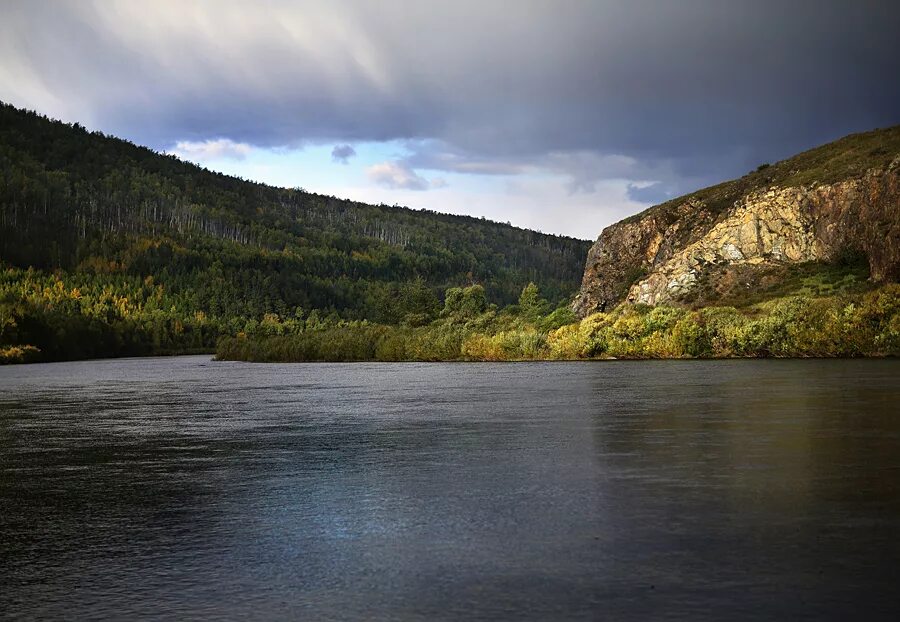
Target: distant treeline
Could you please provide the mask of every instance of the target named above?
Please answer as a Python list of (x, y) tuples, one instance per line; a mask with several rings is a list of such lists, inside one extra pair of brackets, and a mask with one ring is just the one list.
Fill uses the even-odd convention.
[[(115, 337), (102, 333), (98, 345), (85, 344), (80, 353), (68, 346), (42, 348), (45, 357), (70, 358), (91, 352), (124, 354), (148, 350), (133, 331), (153, 331), (152, 347), (210, 347), (217, 336), (235, 333), (249, 321), (260, 321), (267, 314), (289, 317), (312, 314), (390, 324), (431, 320), (429, 313), (443, 304), (443, 292), (450, 287), (481, 283), (490, 302), (499, 305), (513, 304), (524, 285), (535, 281), (554, 303), (569, 299), (579, 285), (589, 242), (526, 230), (486, 220), (383, 205), (369, 205), (292, 189), (277, 188), (226, 176), (118, 139), (0, 104), (0, 269), (5, 269), (6, 304), (39, 318), (35, 324), (16, 333), (41, 333), (40, 325), (56, 325), (55, 316), (72, 312), (65, 334), (104, 331), (90, 305), (128, 298), (127, 315), (115, 320)], [(84, 301), (52, 308), (34, 300), (34, 290), (55, 278), (68, 291), (76, 287)], [(183, 326), (185, 332), (157, 328), (166, 322)], [(25, 346), (27, 342), (0, 340), (0, 346)]]
[(578, 322), (567, 305), (553, 306), (532, 283), (523, 288), (516, 303), (501, 308), (489, 302), (483, 286), (453, 287), (439, 297), (421, 281), (402, 287), (381, 302), (403, 318), (393, 324), (345, 319), (335, 312), (266, 313), (257, 319), (235, 316), (223, 320), (194, 310), (191, 299), (171, 294), (149, 277), (44, 274), (33, 270), (6, 269), (0, 273), (0, 345), (0, 362), (9, 362), (215, 351), (220, 359), (255, 361), (349, 361), (510, 360), (623, 358), (842, 356), (900, 355), (900, 284), (890, 284), (874, 289), (854, 273), (829, 268), (816, 272), (806, 268), (793, 291), (779, 291), (776, 297), (761, 301), (752, 299), (742, 306), (695, 308), (623, 304), (611, 312), (592, 315)]

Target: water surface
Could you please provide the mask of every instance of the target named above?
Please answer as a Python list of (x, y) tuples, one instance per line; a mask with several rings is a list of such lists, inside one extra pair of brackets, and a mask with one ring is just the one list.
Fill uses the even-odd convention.
[(206, 356), (49, 364), (0, 368), (0, 616), (12, 619), (509, 619), (896, 619), (900, 611), (900, 361), (692, 361), (488, 364), (323, 364), (263, 365), (210, 362)]

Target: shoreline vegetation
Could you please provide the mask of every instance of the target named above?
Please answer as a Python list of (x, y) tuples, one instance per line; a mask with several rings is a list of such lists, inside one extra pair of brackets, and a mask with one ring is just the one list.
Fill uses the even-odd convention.
[(900, 355), (900, 284), (873, 285), (858, 263), (847, 265), (816, 264), (794, 267), (794, 276), (782, 280), (774, 289), (756, 288), (739, 298), (723, 298), (715, 307), (620, 305), (609, 312), (597, 313), (579, 320), (565, 303), (553, 308), (533, 283), (523, 288), (517, 302), (502, 308), (489, 303), (483, 286), (451, 287), (444, 293), (443, 304), (419, 292), (395, 303), (406, 311), (401, 320), (393, 324), (340, 318), (339, 314), (297, 310), (292, 314), (265, 313), (259, 318), (223, 318), (169, 306), (165, 291), (150, 279), (123, 281), (115, 288), (100, 280), (96, 286), (75, 276), (8, 268), (0, 277), (0, 364), (117, 357), (216, 352), (216, 359), (256, 362), (373, 361), (513, 361), (706, 358), (879, 357)]
[[(317, 326), (298, 331), (270, 320), (256, 334), (222, 338), (218, 346), (216, 359), (258, 362), (349, 361), (529, 361), (623, 359), (869, 357), (900, 355), (900, 285), (889, 284), (861, 294), (822, 296), (799, 294), (771, 299), (742, 309), (731, 306), (712, 306), (694, 310), (668, 306), (621, 305), (609, 313), (596, 313), (578, 322), (566, 307), (546, 312), (524, 300), (510, 310), (445, 307), (441, 318), (426, 326), (389, 326), (359, 322)], [(478, 299), (478, 286), (459, 290), (465, 298)], [(526, 288), (522, 297), (534, 299)]]
[[(864, 247), (852, 239), (832, 262), (789, 263), (765, 256), (765, 269), (734, 270), (722, 276), (704, 268), (693, 293), (669, 306), (622, 305), (579, 319), (570, 308), (584, 273), (591, 242), (522, 229), (478, 218), (356, 202), (229, 177), (74, 124), (65, 124), (0, 102), (0, 364), (215, 352), (218, 358), (254, 361), (481, 361), (744, 357), (885, 356), (900, 353), (899, 286), (873, 283), (869, 276), (896, 276), (883, 270), (873, 273)], [(895, 161), (897, 132), (896, 128), (847, 137), (742, 177), (653, 208), (666, 228), (681, 216), (673, 207), (698, 196), (714, 212), (762, 185), (802, 180), (855, 179), (870, 167)], [(623, 254), (618, 263), (593, 275), (615, 284), (602, 304), (619, 301), (646, 272), (640, 255)], [(879, 221), (855, 236), (890, 245), (891, 223)]]

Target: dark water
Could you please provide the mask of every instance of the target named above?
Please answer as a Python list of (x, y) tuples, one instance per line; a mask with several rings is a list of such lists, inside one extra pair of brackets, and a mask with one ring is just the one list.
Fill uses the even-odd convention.
[(372, 364), (246, 365), (187, 358), (71, 363), (0, 368), (0, 617), (55, 619), (602, 619), (897, 619), (900, 609), (900, 361), (764, 361), (537, 364)]

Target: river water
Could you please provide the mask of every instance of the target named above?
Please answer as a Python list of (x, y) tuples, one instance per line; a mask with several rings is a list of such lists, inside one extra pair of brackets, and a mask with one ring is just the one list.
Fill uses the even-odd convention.
[(536, 619), (899, 619), (900, 593), (900, 361), (687, 361), (489, 364), (312, 364), (274, 365), (213, 362), (207, 356), (46, 364), (0, 368), (0, 619), (399, 619)]

